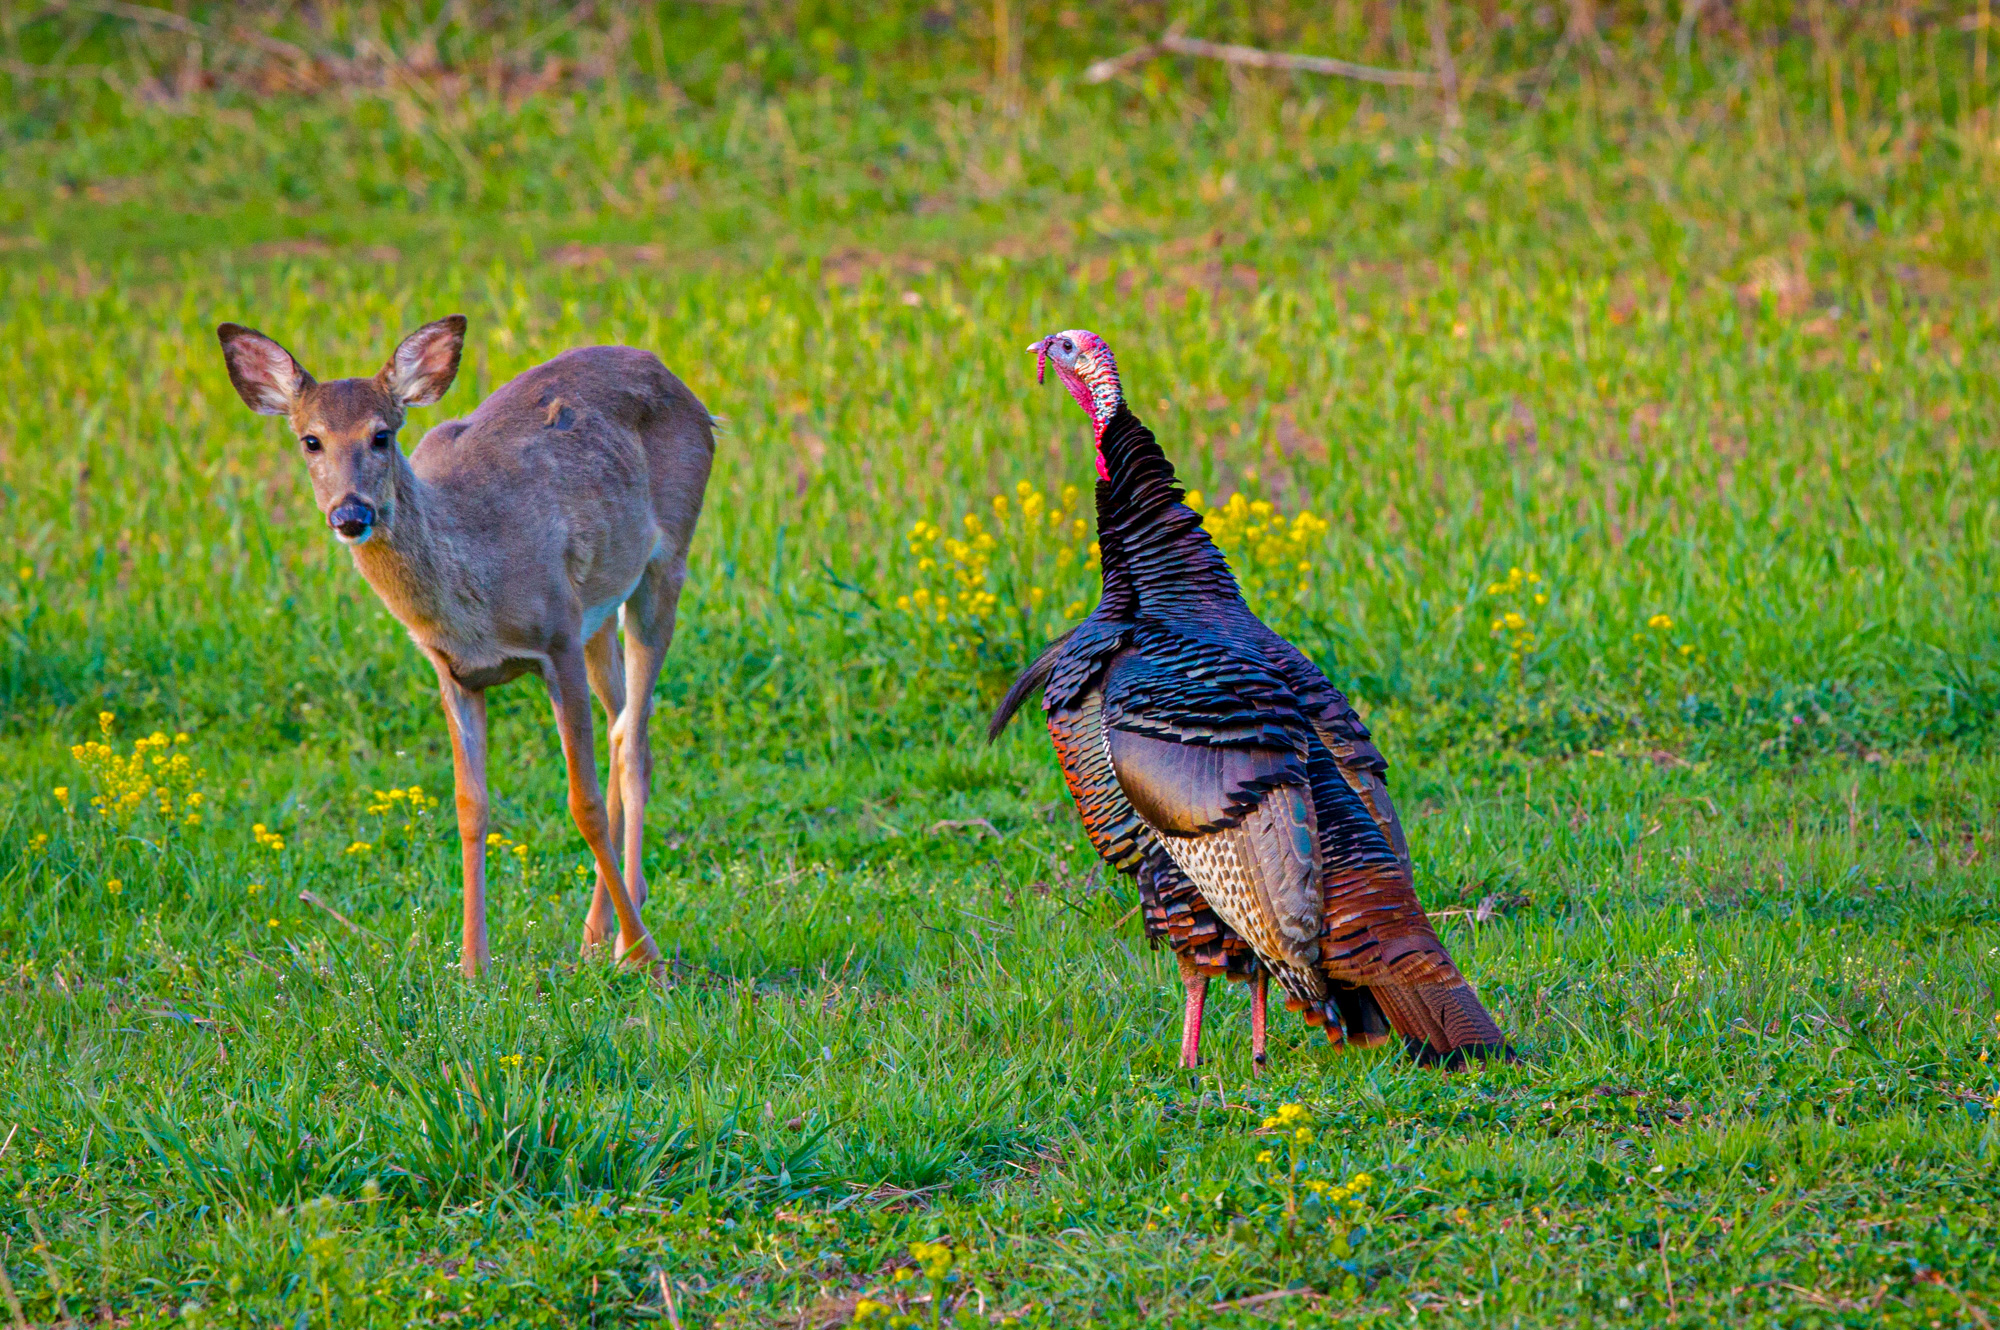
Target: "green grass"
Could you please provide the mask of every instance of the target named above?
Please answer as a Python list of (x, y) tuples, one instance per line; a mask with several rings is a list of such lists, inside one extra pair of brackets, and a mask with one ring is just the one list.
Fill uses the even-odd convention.
[[(1709, 24), (1676, 57), (1674, 16), (1607, 14), (1605, 57), (1567, 56), (1540, 105), (1477, 92), (1450, 133), (1432, 97), (1162, 63), (1097, 89), (1074, 71), (1164, 24), (1149, 10), (1031, 17), (1019, 113), (985, 87), (976, 11), (936, 38), (893, 6), (856, 52), (814, 44), (805, 10), (675, 17), (604, 77), (522, 97), (350, 89), (258, 100), (230, 82), (177, 103), (15, 79), (0, 167), (0, 988), (0, 1244), (29, 1323), (844, 1325), (862, 1297), (959, 1326), (1596, 1323), (1985, 1325), (1996, 1311), (2000, 765), (2000, 440), (1996, 153), (1977, 127), (1972, 38), (1948, 25), (1842, 34)], [(1355, 696), (1390, 757), (1427, 907), (1525, 1056), (1521, 1065), (1445, 1076), (1382, 1054), (1335, 1055), (1293, 1019), (1275, 1021), (1271, 1076), (1252, 1079), (1241, 991), (1218, 997), (1201, 1075), (1175, 1070), (1179, 984), (1087, 849), (1038, 726), (979, 742), (994, 690), (1089, 579), (992, 516), (992, 494), (1088, 484), (1087, 435), (1066, 395), (1033, 385), (1027, 341), (1070, 325), (1101, 330), (1184, 478), (1326, 519), (1306, 595), (1264, 605)], [(372, 372), (403, 330), (457, 309), (472, 321), (463, 377), (426, 426), (566, 346), (620, 340), (656, 349), (727, 422), (656, 720), (647, 920), (675, 964), (662, 987), (576, 959), (586, 893), (546, 703), (530, 681), (494, 693), (493, 973), (458, 978), (456, 841), (447, 816), (370, 813), (378, 789), (449, 790), (450, 760), (427, 669), (324, 531), (289, 443), (232, 395), (211, 329), (232, 318), (279, 336), (320, 376)], [(98, 818), (72, 745), (98, 738), (104, 710), (117, 742), (183, 731), (205, 795), (200, 826)], [(978, 631), (914, 627), (895, 601), (922, 581), (905, 533), (972, 512), (994, 524), (1001, 611)], [(1422, 13), (1399, 14), (1410, 57), (1356, 5), (1267, 27), (1218, 11), (1191, 32), (1420, 65)], [(1451, 15), (1466, 68), (1525, 98), (1560, 28)], [(1373, 1180), (1334, 1213), (1262, 1152), (1261, 1117), (1295, 1101), (1314, 1118), (1300, 1181)], [(52, 62), (62, 35), (4, 11), (10, 60)], [(153, 59), (106, 19), (61, 58)], [(936, 1238), (957, 1254), (935, 1285), (910, 1250)], [(585, 59), (607, 39), (588, 25), (549, 47)], [(1841, 61), (1844, 120), (1830, 122), (1826, 48)]]

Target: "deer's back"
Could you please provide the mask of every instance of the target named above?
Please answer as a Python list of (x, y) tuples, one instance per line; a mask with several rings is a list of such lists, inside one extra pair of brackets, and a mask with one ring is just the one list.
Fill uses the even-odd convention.
[(700, 508), (713, 451), (712, 421), (703, 405), (655, 355), (634, 348), (603, 346), (571, 350), (508, 381), (465, 418), (435, 426), (409, 455), (413, 471), (448, 502), (455, 543), (487, 575), (531, 582), (557, 569), (586, 605), (626, 592), (648, 562), (662, 553), (683, 557)]
[(714, 450), (711, 418), (695, 395), (652, 353), (619, 345), (573, 349), (527, 371), (496, 390), (467, 417), (435, 426), (411, 453), (411, 465), (424, 481), (447, 490), (467, 508), (487, 510), (496, 519), (511, 508), (559, 503), (566, 509), (579, 504), (601, 509), (637, 502), (648, 506), (671, 533), (691, 530)]

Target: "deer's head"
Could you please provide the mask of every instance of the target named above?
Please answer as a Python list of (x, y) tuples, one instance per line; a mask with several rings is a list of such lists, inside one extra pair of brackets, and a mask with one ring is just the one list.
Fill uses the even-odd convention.
[(454, 315), (423, 326), (403, 339), (382, 369), (372, 377), (317, 382), (282, 345), (255, 330), (232, 323), (221, 324), (218, 333), (233, 386), (253, 412), (287, 417), (306, 461), (317, 505), (338, 539), (352, 545), (368, 540), (379, 523), (386, 528), (393, 521), (402, 466), (396, 437), (408, 408), (432, 404), (442, 397), (457, 373), (466, 325), (464, 316)]

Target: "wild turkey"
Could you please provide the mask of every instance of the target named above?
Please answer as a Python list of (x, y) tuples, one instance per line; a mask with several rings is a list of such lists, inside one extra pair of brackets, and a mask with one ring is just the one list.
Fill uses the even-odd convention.
[(1337, 1043), (1377, 1044), (1394, 1031), (1421, 1062), (1460, 1065), (1467, 1056), (1506, 1055), (1505, 1037), (1447, 955), (1414, 894), (1407, 843), (1387, 791), (1384, 760), (1355, 711), (1318, 668), (1252, 614), (1152, 434), (1126, 406), (1111, 349), (1095, 333), (1072, 329), (1036, 342), (1039, 382), (1050, 363), (1094, 423), (1103, 597), (1092, 614), (1042, 653), (1014, 684), (988, 726), (995, 739), (1021, 704), (1038, 689), (1063, 772), (1093, 845), (1108, 863), (1137, 879), (1149, 935), (1173, 946), (1186, 988), (1181, 1064), (1197, 1066), (1207, 983), (1215, 973), (1252, 983), (1253, 1060), (1265, 1063), (1265, 986), (1275, 977), (1290, 1007)]

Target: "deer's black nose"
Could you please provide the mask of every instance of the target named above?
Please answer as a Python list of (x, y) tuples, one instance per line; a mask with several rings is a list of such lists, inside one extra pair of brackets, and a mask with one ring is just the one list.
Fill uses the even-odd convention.
[(370, 505), (357, 499), (350, 498), (335, 506), (328, 514), (328, 522), (339, 537), (346, 541), (357, 542), (367, 538), (376, 520), (376, 512)]

